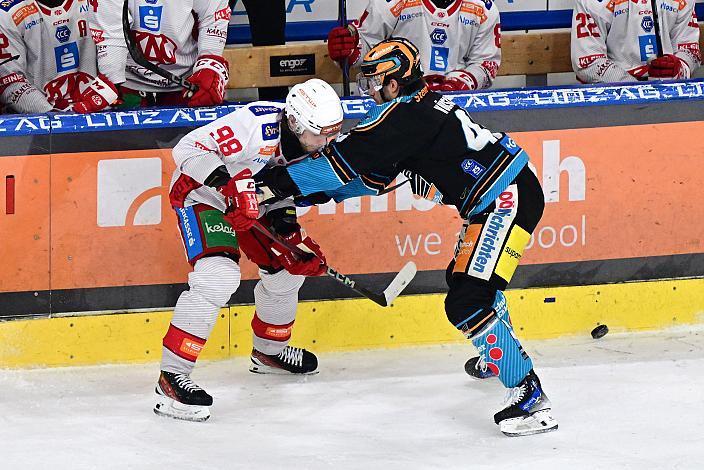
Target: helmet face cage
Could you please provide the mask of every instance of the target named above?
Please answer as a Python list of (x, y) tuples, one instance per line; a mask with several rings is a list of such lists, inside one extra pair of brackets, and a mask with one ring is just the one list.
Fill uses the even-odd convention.
[(359, 72), (356, 77), (357, 86), (359, 90), (362, 95), (371, 96), (376, 92), (380, 91), (383, 86), (383, 75), (364, 76), (364, 72)]

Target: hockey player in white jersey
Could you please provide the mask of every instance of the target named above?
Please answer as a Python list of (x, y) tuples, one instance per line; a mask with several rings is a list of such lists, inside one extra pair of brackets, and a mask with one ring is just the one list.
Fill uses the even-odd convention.
[[(322, 147), (339, 135), (343, 116), (340, 100), (330, 85), (316, 78), (292, 87), (284, 104), (273, 102), (254, 102), (187, 134), (172, 150), (176, 166), (170, 192), (170, 201), (176, 212), (188, 260), (194, 269), (189, 275), (189, 290), (183, 292), (177, 301), (172, 321), (164, 338), (160, 377), (156, 388), (157, 398), (155, 413), (199, 422), (208, 418), (212, 397), (190, 380), (190, 374), (220, 311), (240, 285), (240, 251), (259, 266), (260, 279), (254, 290), (256, 312), (252, 321), (253, 343), (251, 371), (259, 373), (291, 373), (308, 374), (317, 372), (317, 359), (314, 353), (288, 345), (295, 317), (299, 290), (306, 277), (324, 274), (324, 257), (319, 246), (298, 226), (293, 200), (277, 200), (271, 204), (259, 201), (253, 176), (267, 165), (284, 165)], [(258, 220), (289, 243), (315, 255), (302, 260), (272, 242), (252, 227)]]
[(88, 0), (5, 0), (0, 3), (0, 102), (10, 111), (21, 113), (42, 113), (54, 110), (83, 112), (85, 107), (83, 94), (96, 77), (96, 48), (90, 36), (88, 21)]
[[(122, 108), (133, 108), (158, 105), (173, 106), (208, 106), (221, 104), (224, 98), (225, 87), (229, 79), (228, 63), (223, 56), (231, 10), (226, 0), (129, 0), (129, 19), (132, 37), (147, 60), (178, 76), (188, 76), (188, 81), (198, 86), (199, 90), (191, 96), (178, 85), (138, 65), (129, 57), (122, 26), (123, 0), (92, 0), (91, 5), (91, 32), (97, 48), (99, 71), (103, 74), (108, 85), (118, 85)], [(103, 103), (97, 106), (107, 106)]]
[(368, 5), (356, 24), (333, 28), (328, 34), (328, 48), (330, 57), (338, 62), (347, 59), (350, 65), (354, 64), (379, 42), (392, 36), (407, 38), (419, 48), (426, 82), (432, 91), (452, 91), (482, 89), (490, 87), (499, 69), (501, 57), (499, 11), (493, 0), (369, 0)]
[[(699, 29), (694, 9), (695, 0), (658, 0), (658, 10), (654, 14), (651, 0), (634, 1), (630, 0), (576, 0), (571, 35), (571, 51), (572, 65), (579, 80), (584, 83), (600, 83), (623, 82), (652, 79), (688, 79), (702, 61), (699, 46)], [(659, 27), (663, 51), (658, 51), (655, 20), (659, 20)]]

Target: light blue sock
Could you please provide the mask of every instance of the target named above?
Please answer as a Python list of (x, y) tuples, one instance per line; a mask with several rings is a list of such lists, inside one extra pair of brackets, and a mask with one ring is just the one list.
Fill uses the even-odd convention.
[(472, 342), (486, 362), (488, 367), (497, 375), (502, 383), (508, 388), (516, 387), (526, 376), (533, 367), (532, 361), (520, 344), (511, 326), (505, 297), (501, 291), (497, 291), (493, 307), (496, 312), (496, 317), (477, 334), (472, 338)]

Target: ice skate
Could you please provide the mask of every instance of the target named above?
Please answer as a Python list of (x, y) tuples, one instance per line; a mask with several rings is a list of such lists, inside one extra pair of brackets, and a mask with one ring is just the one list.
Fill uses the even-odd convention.
[(250, 371), (255, 373), (266, 374), (303, 374), (308, 375), (318, 373), (318, 364), (317, 357), (312, 353), (302, 348), (298, 348), (287, 346), (277, 355), (267, 355), (254, 349), (252, 350)]
[(496, 377), (493, 371), (487, 367), (487, 364), (482, 355), (468, 359), (464, 366), (466, 373), (472, 377), (479, 379), (484, 379), (492, 377)]
[(518, 386), (509, 390), (507, 405), (504, 409), (495, 414), (494, 419), (504, 434), (511, 437), (522, 436), (553, 431), (558, 428), (558, 423), (551, 415), (551, 404), (541, 387), (540, 381), (532, 369)]
[(190, 379), (188, 375), (162, 371), (155, 390), (157, 397), (157, 401), (153, 411), (159, 415), (179, 419), (198, 422), (207, 420), (210, 416), (209, 406), (213, 403), (212, 397)]

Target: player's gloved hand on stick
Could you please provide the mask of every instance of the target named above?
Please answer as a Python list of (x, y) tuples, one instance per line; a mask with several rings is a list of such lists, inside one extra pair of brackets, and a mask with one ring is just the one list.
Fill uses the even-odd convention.
[(196, 107), (217, 105), (223, 102), (225, 94), (225, 88), (229, 80), (229, 64), (223, 57), (215, 55), (204, 55), (199, 57), (194, 66), (192, 75), (185, 80), (198, 86), (198, 90), (193, 95), (189, 97), (189, 91), (184, 89), (184, 97), (188, 99), (188, 106)]
[(82, 94), (80, 100), (72, 106), (72, 110), (77, 113), (91, 113), (101, 111), (118, 101), (118, 91), (115, 85), (103, 74), (99, 74), (88, 86)]
[(649, 62), (648, 67), (648, 74), (650, 78), (674, 78), (680, 75), (682, 68), (682, 62), (676, 55), (668, 54), (661, 57), (658, 57)]
[(256, 195), (256, 189), (254, 180), (250, 169), (245, 169), (240, 172), (231, 178), (227, 184), (218, 188), (218, 190), (226, 199), (227, 209), (223, 218), (229, 222), (235, 231), (245, 231), (250, 229), (254, 224), (259, 216), (259, 207)]
[(445, 80), (440, 91), (462, 91), (475, 90), (477, 87), (477, 80), (472, 74), (463, 70), (454, 70), (445, 75)]
[(293, 253), (276, 243), (272, 248), (277, 259), (288, 272), (295, 275), (314, 276), (320, 276), (326, 272), (326, 260), (318, 244), (308, 236), (302, 228), (280, 238), (287, 244), (291, 246), (295, 246), (306, 252), (303, 257)]
[(359, 57), (360, 51), (358, 47), (359, 43), (359, 34), (354, 26), (349, 25), (345, 27), (339, 26), (330, 29), (328, 36), (328, 50), (330, 58), (335, 61), (341, 62), (347, 59), (349, 64), (355, 63)]
[(429, 89), (433, 91), (442, 91), (441, 89), (444, 83), (445, 79), (443, 75), (434, 74), (424, 75), (424, 79), (427, 84)]

